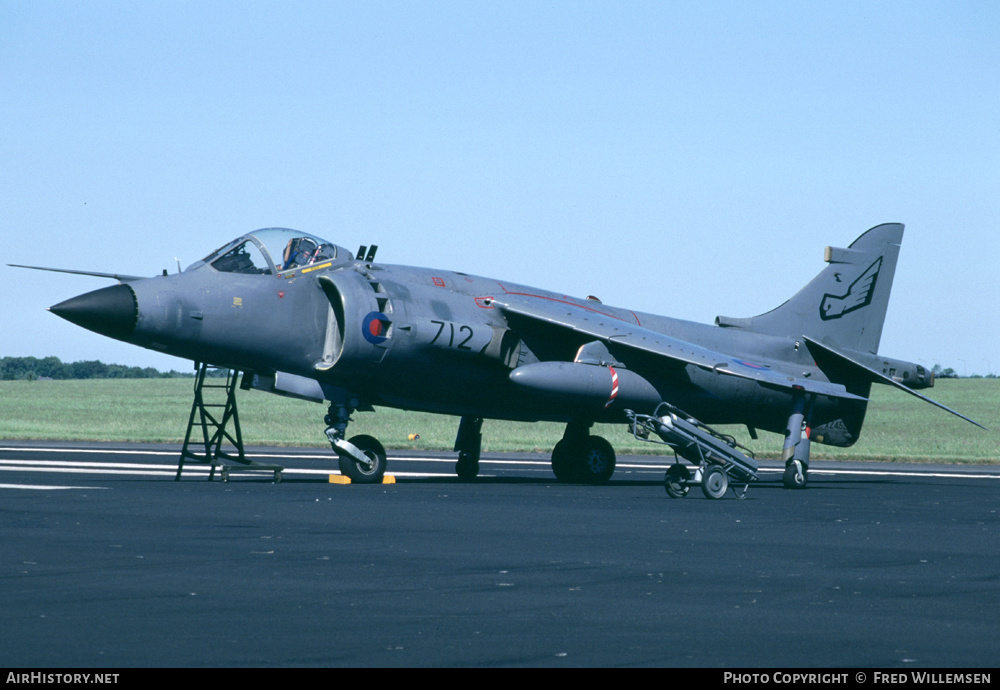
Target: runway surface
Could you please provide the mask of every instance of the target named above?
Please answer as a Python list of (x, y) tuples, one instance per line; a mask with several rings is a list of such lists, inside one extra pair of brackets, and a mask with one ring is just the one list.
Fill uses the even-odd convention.
[(437, 666), (989, 667), (1000, 657), (1000, 468), (814, 463), (807, 491), (784, 491), (777, 466), (767, 467), (745, 499), (708, 500), (695, 488), (685, 499), (669, 499), (662, 488), (663, 458), (619, 458), (619, 468), (609, 486), (560, 485), (542, 456), (484, 456), (481, 479), (466, 484), (453, 477), (454, 454), (389, 455), (395, 485), (329, 485), (330, 453), (313, 449), (250, 449), (254, 459), (286, 466), (278, 485), (269, 473), (234, 473), (226, 484), (192, 467), (175, 483), (178, 446), (0, 443), (0, 566), (5, 604), (0, 611), (0, 667)]

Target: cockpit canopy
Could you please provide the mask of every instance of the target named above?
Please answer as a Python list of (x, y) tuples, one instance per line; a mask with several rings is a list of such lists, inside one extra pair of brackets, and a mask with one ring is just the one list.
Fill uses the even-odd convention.
[(333, 262), (343, 263), (353, 260), (353, 255), (348, 251), (314, 235), (284, 228), (269, 228), (252, 232), (227, 244), (204, 259), (202, 263), (210, 265), (220, 272), (269, 275), (288, 272), (299, 268), (312, 267), (320, 268)]

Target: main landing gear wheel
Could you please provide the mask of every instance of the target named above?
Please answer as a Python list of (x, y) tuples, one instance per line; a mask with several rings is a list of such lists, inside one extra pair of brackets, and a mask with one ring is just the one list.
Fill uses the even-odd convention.
[(666, 492), (671, 498), (682, 498), (686, 496), (689, 490), (687, 483), (691, 478), (691, 474), (687, 467), (678, 463), (673, 465), (666, 471), (664, 479), (664, 484)]
[(455, 468), (456, 473), (459, 478), (466, 481), (475, 479), (479, 473), (479, 460), (478, 456), (468, 452), (460, 452)]
[(569, 442), (565, 440), (560, 440), (553, 449), (551, 457), (552, 470), (558, 480), (564, 482), (573, 482), (573, 474), (572, 449)]
[(615, 471), (616, 457), (614, 450), (610, 443), (600, 436), (588, 436), (584, 444), (582, 455), (582, 463), (579, 469), (581, 481), (588, 484), (604, 484), (608, 482)]
[(350, 438), (349, 442), (358, 448), (368, 459), (368, 463), (363, 464), (350, 456), (341, 456), (339, 460), (339, 467), (342, 474), (350, 478), (352, 483), (366, 484), (381, 483), (387, 466), (387, 461), (385, 449), (377, 439), (367, 435), (361, 435)]
[(615, 471), (616, 459), (614, 450), (610, 443), (601, 437), (589, 435), (581, 439), (569, 440), (565, 438), (557, 443), (552, 452), (552, 469), (558, 480), (566, 482), (576, 482), (595, 485), (607, 483)]
[(722, 466), (718, 465), (712, 465), (705, 471), (702, 481), (702, 489), (705, 496), (710, 499), (721, 499), (725, 494), (729, 486), (728, 476)]
[(458, 459), (455, 466), (455, 471), (460, 480), (467, 481), (475, 480), (479, 473), (479, 464), (481, 451), (482, 437), (481, 430), (484, 419), (479, 417), (463, 416), (460, 421), (455, 443), (454, 450), (459, 453)]
[(783, 483), (786, 488), (791, 489), (802, 489), (806, 487), (808, 483), (808, 467), (793, 461), (787, 464), (783, 474)]

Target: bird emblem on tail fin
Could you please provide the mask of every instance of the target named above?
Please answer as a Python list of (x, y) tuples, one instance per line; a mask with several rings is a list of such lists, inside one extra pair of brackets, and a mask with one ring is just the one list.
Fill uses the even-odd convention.
[(882, 257), (878, 257), (849, 287), (846, 294), (840, 295), (824, 294), (820, 307), (820, 317), (824, 320), (836, 319), (856, 310), (868, 306), (872, 300), (877, 279), (882, 262)]

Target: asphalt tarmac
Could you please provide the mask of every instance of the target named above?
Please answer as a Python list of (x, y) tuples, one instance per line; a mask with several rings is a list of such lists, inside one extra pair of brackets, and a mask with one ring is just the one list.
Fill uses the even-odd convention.
[(225, 483), (193, 467), (176, 483), (177, 446), (0, 443), (0, 570), (4, 603), (0, 615), (0, 666), (7, 668), (252, 667), (638, 666), (867, 668), (992, 667), (1000, 657), (1000, 468), (814, 463), (808, 490), (784, 490), (777, 467), (768, 467), (744, 499), (707, 500), (696, 488), (684, 499), (669, 499), (662, 488), (663, 458), (619, 458), (619, 469), (607, 487), (556, 483), (544, 456), (487, 456), (478, 481), (463, 483), (452, 476), (453, 454), (389, 457), (395, 484), (369, 486), (329, 484), (329, 453), (315, 450), (251, 449), (257, 460), (286, 465), (280, 484), (268, 473), (236, 473)]

